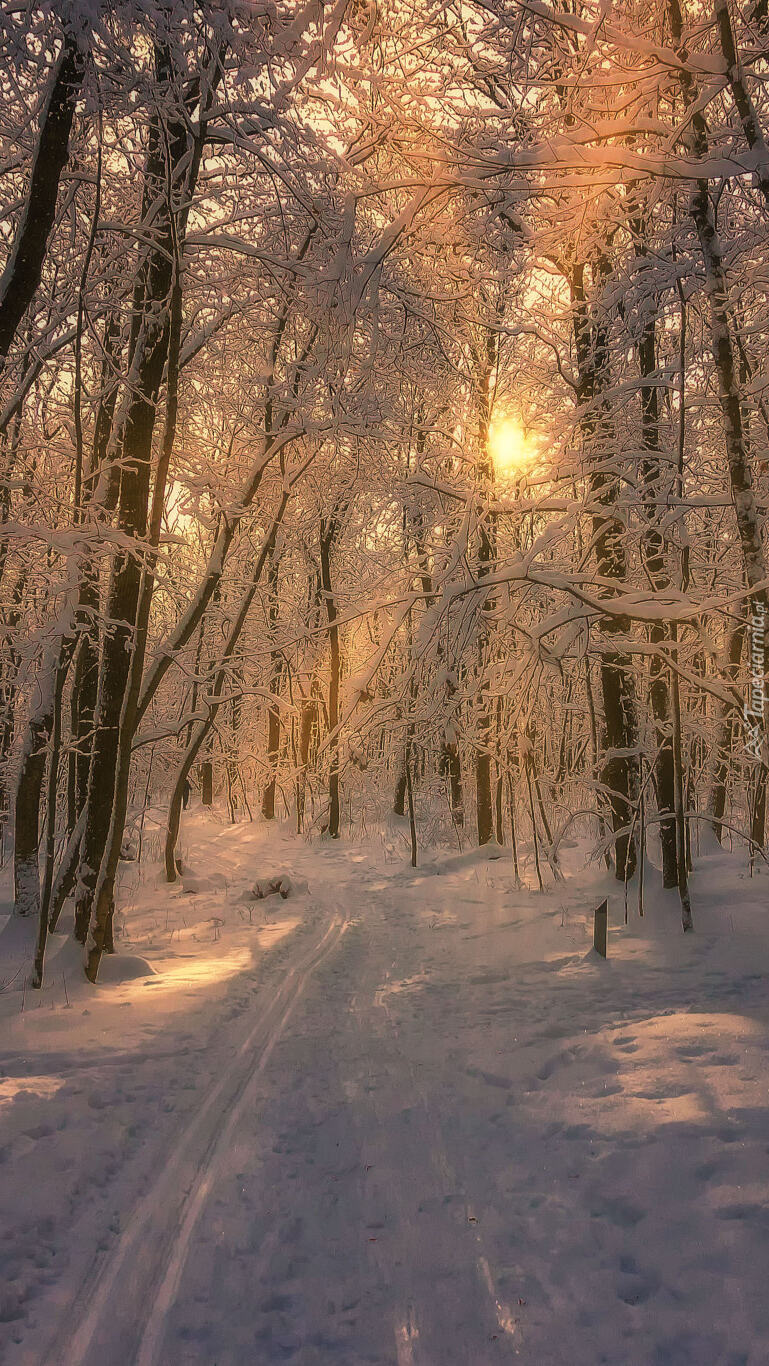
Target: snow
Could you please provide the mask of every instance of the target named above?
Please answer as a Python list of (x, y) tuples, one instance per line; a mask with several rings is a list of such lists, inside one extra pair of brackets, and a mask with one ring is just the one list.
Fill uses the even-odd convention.
[[(692, 883), (696, 933), (683, 937), (677, 900), (648, 872), (646, 916), (624, 926), (622, 896), (599, 868), (584, 865), (581, 845), (561, 846), (564, 882), (542, 894), (517, 888), (506, 851), (431, 855), (414, 871), (397, 829), (366, 844), (307, 842), (261, 823), (230, 826), (194, 809), (184, 815), (183, 855), (196, 889), (166, 888), (155, 863), (123, 865), (121, 950), (95, 988), (80, 976), (77, 947), (57, 934), (44, 992), (22, 991), (0, 964), (0, 1117), (0, 1360), (19, 1366), (295, 1363), (342, 1366), (477, 1366), (510, 1361), (570, 1366), (762, 1366), (769, 1357), (767, 1230), (769, 1027), (765, 872), (749, 879), (741, 857), (702, 851)], [(244, 904), (244, 894), (279, 868), (291, 877), (292, 895)], [(609, 959), (592, 952), (592, 908), (609, 892)]]

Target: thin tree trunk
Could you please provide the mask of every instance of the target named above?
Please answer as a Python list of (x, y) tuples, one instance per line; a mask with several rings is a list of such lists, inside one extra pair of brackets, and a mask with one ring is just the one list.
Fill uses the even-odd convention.
[[(686, 846), (686, 819), (684, 797), (684, 775), (680, 695), (678, 672), (674, 667), (671, 671), (671, 695), (673, 707), (673, 743), (675, 770), (675, 804), (677, 847), (677, 881), (681, 906), (682, 926), (684, 932), (691, 930), (693, 926), (688, 880), (688, 866)], [(676, 639), (675, 623), (672, 632), (674, 643)]]
[(411, 866), (416, 869), (418, 860), (417, 837), (413, 787), (412, 764), (412, 744), (408, 742), (405, 761), (406, 773), (406, 782), (408, 801), (408, 807), (411, 853)]
[(328, 780), (329, 802), (328, 833), (331, 838), (338, 838), (340, 833), (340, 808), (339, 741), (337, 730), (339, 723), (339, 698), (341, 675), (341, 661), (340, 638), (337, 620), (338, 616), (332, 581), (331, 558), (332, 549), (339, 531), (339, 520), (343, 510), (339, 506), (329, 518), (322, 518), (320, 533), (320, 554), (321, 586), (327, 615), (330, 662), (328, 701), (329, 749), (329, 771)]
[[(272, 703), (268, 709), (267, 760), (269, 777), (263, 794), (262, 813), (265, 820), (275, 819), (275, 802), (278, 764), (280, 755), (281, 729), (281, 715), (277, 703)], [(271, 639), (274, 643), (279, 609), (278, 586), (279, 559), (273, 555), (270, 564), (268, 579), (269, 606), (268, 611), (268, 627)], [(281, 652), (273, 648), (270, 655), (270, 673), (269, 688), (271, 697), (279, 698), (283, 669), (283, 660)]]

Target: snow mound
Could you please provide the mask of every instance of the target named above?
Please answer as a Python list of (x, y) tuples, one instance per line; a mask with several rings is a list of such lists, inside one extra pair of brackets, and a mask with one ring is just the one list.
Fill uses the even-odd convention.
[(155, 970), (145, 959), (139, 956), (112, 954), (102, 956), (99, 968), (98, 983), (114, 985), (132, 981), (146, 977), (156, 975)]

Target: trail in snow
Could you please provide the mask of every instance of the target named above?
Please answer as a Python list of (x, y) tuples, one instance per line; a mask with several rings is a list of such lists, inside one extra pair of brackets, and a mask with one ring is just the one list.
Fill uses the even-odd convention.
[(290, 1028), (276, 1046), (259, 1088), (228, 1127), (229, 1163), (219, 1166), (208, 1215), (186, 1249), (186, 1263), (147, 1338), (153, 1353), (139, 1356), (138, 1366), (164, 1361), (231, 1366), (252, 1359), (267, 1363), (293, 1359), (305, 1366), (359, 1366), (363, 1362), (412, 1366), (484, 1366), (514, 1360), (519, 1345), (518, 1326), (498, 1293), (471, 1196), (460, 1181), (442, 1139), (440, 1123), (403, 1044), (388, 999), (392, 968), (399, 977), (406, 971), (414, 943), (414, 927), (395, 899), (374, 889), (375, 878), (361, 869), (356, 877), (365, 910), (315, 972)]
[(237, 1049), (231, 1067), (205, 1099), (196, 1117), (178, 1140), (159, 1178), (141, 1202), (104, 1265), (84, 1283), (70, 1313), (68, 1324), (60, 1325), (46, 1359), (53, 1366), (87, 1366), (91, 1362), (136, 1362), (138, 1366), (154, 1366), (168, 1308), (173, 1299), (194, 1229), (215, 1179), (217, 1166), (258, 1077), (264, 1069), (312, 974), (326, 955), (332, 951), (344, 929), (343, 917), (336, 915), (309, 949), (301, 952)]

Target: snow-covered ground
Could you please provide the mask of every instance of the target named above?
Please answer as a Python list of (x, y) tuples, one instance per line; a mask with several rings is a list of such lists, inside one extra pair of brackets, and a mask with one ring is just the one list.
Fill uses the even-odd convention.
[[(306, 844), (282, 830), (227, 825), (191, 812), (183, 836), (192, 868), (182, 889), (167, 890), (154, 864), (123, 865), (124, 937), (97, 988), (84, 983), (66, 938), (56, 943), (43, 993), (22, 992), (16, 979), (0, 995), (0, 1353), (9, 1366), (241, 1366), (285, 1362), (306, 1366), (483, 1366), (515, 1360), (538, 1366), (764, 1366), (769, 1359), (769, 1124), (767, 1118), (769, 1051), (767, 876), (747, 877), (742, 861), (720, 852), (701, 856), (692, 885), (696, 933), (682, 936), (676, 900), (651, 873), (646, 917), (624, 926), (621, 894), (572, 850), (565, 883), (545, 895), (515, 889), (509, 858), (440, 855), (412, 872), (400, 834), (359, 845)], [(591, 951), (591, 910), (608, 888), (613, 899), (609, 960)], [(288, 872), (294, 894), (248, 903), (242, 893), (257, 881)]]

